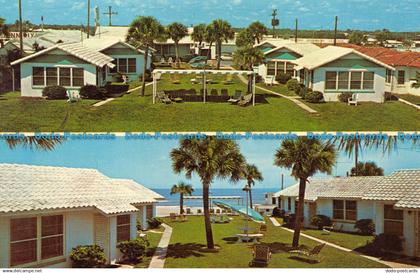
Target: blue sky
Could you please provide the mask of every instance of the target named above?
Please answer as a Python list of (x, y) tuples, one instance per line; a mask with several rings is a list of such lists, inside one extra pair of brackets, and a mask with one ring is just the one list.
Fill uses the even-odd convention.
[[(195, 177), (190, 181), (186, 180), (184, 176), (173, 174), (169, 157), (169, 152), (178, 145), (178, 141), (148, 140), (130, 140), (118, 139), (116, 140), (82, 141), (69, 140), (60, 145), (52, 152), (44, 152), (20, 148), (13, 150), (9, 150), (4, 142), (0, 141), (0, 163), (11, 163), (56, 166), (94, 168), (113, 178), (122, 178), (133, 179), (149, 188), (167, 188), (181, 180), (187, 181), (197, 188), (201, 187), (199, 180)], [(289, 176), (291, 170), (281, 169), (273, 165), (274, 153), (280, 146), (280, 141), (258, 140), (244, 140), (239, 142), (241, 150), (249, 163), (256, 164), (263, 174), (265, 180), (256, 186), (260, 188), (280, 188), (280, 175), (284, 173), (286, 185), (295, 183), (294, 179)], [(360, 161), (374, 161), (385, 170), (386, 174), (399, 169), (408, 169), (419, 168), (418, 160), (420, 153), (420, 148), (413, 150), (409, 144), (400, 144), (398, 150), (390, 155), (375, 150), (367, 151), (361, 155)], [(343, 154), (338, 159), (333, 175), (344, 175), (353, 165), (353, 159)], [(232, 186), (226, 181), (214, 181), (213, 188), (236, 188), (241, 186)]]
[[(270, 0), (92, 0), (92, 6), (98, 5), (103, 13), (109, 4), (120, 14), (113, 19), (115, 25), (127, 25), (136, 15), (151, 15), (157, 17), (162, 23), (167, 24), (175, 21), (179, 21), (189, 25), (203, 22), (207, 23), (216, 18), (223, 18), (228, 20), (235, 26), (240, 27), (245, 26), (253, 21), (258, 20), (269, 26), (272, 7), (278, 9), (282, 27), (293, 27), (295, 18), (299, 17), (301, 28), (310, 29), (329, 29), (333, 28), (334, 15), (338, 15), (340, 19), (340, 29), (359, 29), (372, 30), (386, 28), (396, 31), (420, 31), (420, 6), (418, 0), (401, 0), (397, 1), (371, 0), (278, 0), (274, 1)], [(73, 24), (86, 24), (86, 14), (87, 0), (64, 1), (60, 0), (22, 0), (24, 8), (24, 18), (38, 24), (42, 14), (45, 18), (46, 23)], [(14, 22), (17, 18), (17, 1), (0, 0), (1, 8), (0, 17), (5, 17), (8, 22)], [(103, 15), (101, 24), (107, 24), (107, 19)]]

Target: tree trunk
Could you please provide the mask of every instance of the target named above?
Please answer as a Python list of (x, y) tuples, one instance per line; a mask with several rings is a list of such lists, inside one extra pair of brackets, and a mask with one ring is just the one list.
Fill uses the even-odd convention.
[(209, 47), (207, 54), (207, 60), (210, 60), (211, 58), (211, 47), (212, 49), (213, 42), (210, 42)]
[(180, 214), (182, 215), (184, 213), (183, 204), (183, 193), (180, 193)]
[(176, 67), (179, 68), (180, 68), (179, 52), (179, 46), (177, 41), (175, 44), (176, 61)]
[(141, 94), (139, 95), (143, 96), (145, 95), (146, 81), (146, 74), (148, 59), (149, 48), (147, 45), (146, 47), (144, 58), (143, 73), (142, 85), (141, 92)]
[(207, 248), (210, 249), (214, 249), (214, 244), (212, 230), (210, 217), (209, 204), (209, 183), (203, 183), (203, 199), (204, 215), (205, 227), (207, 244)]
[(294, 233), (292, 246), (294, 247), (298, 247), (299, 245), (300, 234), (302, 223), (303, 217), (304, 201), (306, 185), (306, 181), (305, 177), (300, 179), (299, 190), (299, 196), (298, 207), (296, 213), (296, 219)]
[(252, 193), (252, 188), (250, 186), (249, 191), (250, 204), (250, 208), (253, 209)]
[(359, 149), (359, 145), (358, 141), (356, 141), (355, 152), (355, 176), (358, 176), (359, 175), (358, 166), (358, 159)]
[(217, 70), (219, 70), (221, 65), (221, 48), (222, 42), (217, 42)]

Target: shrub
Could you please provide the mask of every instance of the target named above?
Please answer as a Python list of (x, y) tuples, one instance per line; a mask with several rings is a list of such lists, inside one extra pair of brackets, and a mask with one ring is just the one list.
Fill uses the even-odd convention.
[(301, 84), (299, 90), (298, 88), (297, 95), (298, 95), (303, 99), (304, 99), (306, 94), (314, 91), (310, 88), (306, 87), (305, 86)]
[(309, 92), (304, 95), (304, 99), (308, 102), (313, 103), (320, 103), (324, 101), (324, 98), (323, 93), (322, 93), (318, 91), (311, 91), (313, 92)]
[(117, 247), (121, 252), (123, 254), (123, 258), (127, 261), (132, 262), (140, 262), (146, 250), (149, 245), (148, 241), (141, 238), (137, 238), (129, 241), (125, 241), (118, 243)]
[(70, 254), (70, 258), (73, 264), (73, 268), (98, 268), (103, 267), (106, 263), (106, 259), (103, 248), (99, 246), (95, 245), (88, 245), (84, 246), (78, 246), (72, 249)]
[(82, 98), (93, 99), (104, 99), (106, 96), (106, 89), (102, 88), (92, 85), (86, 85), (82, 87), (80, 91), (80, 95)]
[(286, 84), (292, 77), (288, 74), (284, 73), (279, 73), (276, 77), (276, 81), (277, 81), (282, 84)]
[(153, 217), (155, 218), (151, 218), (147, 220), (149, 227), (149, 228), (154, 229), (159, 228), (161, 226), (162, 222), (159, 218)]
[(285, 226), (289, 228), (293, 228), (292, 229), (295, 227), (296, 219), (296, 215), (294, 214), (289, 214), (289, 215), (284, 217)]
[(351, 99), (353, 94), (351, 93), (345, 92), (347, 93), (340, 93), (342, 94), (338, 95), (338, 99), (339, 101), (344, 103), (348, 103), (348, 99), (349, 101), (350, 97)]
[(285, 214), (285, 211), (277, 207), (276, 207), (273, 209), (272, 216), (277, 217), (283, 218)]
[(310, 220), (311, 225), (317, 226), (318, 229), (321, 230), (326, 226), (331, 226), (332, 224), (331, 218), (327, 216), (323, 215), (314, 215)]
[(392, 93), (390, 92), (385, 92), (384, 95), (384, 101), (397, 101), (398, 99), (399, 98)]
[(296, 79), (290, 79), (287, 83), (286, 85), (289, 91), (296, 93), (294, 94), (300, 95), (300, 91), (301, 87), (299, 83)]
[(359, 230), (360, 233), (364, 235), (370, 235), (374, 233), (375, 231), (375, 225), (372, 219), (361, 219), (356, 222), (354, 227)]
[(376, 250), (388, 252), (398, 252), (403, 250), (403, 244), (402, 240), (398, 235), (384, 234), (383, 233), (377, 236), (376, 236), (373, 242), (373, 245)]
[(64, 87), (58, 86), (48, 86), (43, 89), (42, 94), (45, 98), (46, 97), (51, 100), (58, 100), (67, 99), (67, 91)]
[(120, 83), (108, 83), (105, 88), (108, 94), (119, 94), (127, 92), (129, 90), (129, 86), (128, 84)]

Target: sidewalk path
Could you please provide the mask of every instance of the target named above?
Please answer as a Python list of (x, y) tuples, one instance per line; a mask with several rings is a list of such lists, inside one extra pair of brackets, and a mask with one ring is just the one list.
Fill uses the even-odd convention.
[[(417, 268), (417, 266), (413, 265), (400, 263), (389, 261), (385, 261), (378, 258), (366, 255), (364, 255), (356, 251), (346, 248), (340, 246), (317, 238), (303, 233), (301, 233), (301, 237), (302, 236), (320, 243), (324, 243), (329, 246), (346, 252), (352, 252), (358, 255), (373, 261), (375, 261), (390, 267), (393, 268)], [(279, 225), (278, 221), (273, 217), (268, 218), (270, 219), (274, 226), (279, 227), (280, 227), (280, 224)], [(293, 233), (295, 231), (294, 230), (283, 227), (281, 227), (283, 229), (289, 232)]]
[(164, 268), (168, 247), (171, 238), (172, 232), (172, 227), (169, 226), (165, 224), (161, 224), (165, 229), (162, 236), (157, 248), (152, 258), (150, 263), (149, 268)]

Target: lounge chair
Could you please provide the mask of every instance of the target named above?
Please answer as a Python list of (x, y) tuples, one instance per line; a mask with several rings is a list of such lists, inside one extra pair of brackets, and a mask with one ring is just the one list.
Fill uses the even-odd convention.
[(333, 231), (335, 227), (335, 226), (334, 222), (331, 226), (323, 226), (322, 229), (322, 234), (325, 235), (330, 235), (331, 231)]
[(318, 262), (320, 262), (319, 256), (321, 251), (326, 245), (325, 243), (316, 246), (311, 250), (293, 250), (288, 252), (293, 255), (304, 256), (308, 258), (316, 258), (314, 259)]
[(228, 101), (229, 102), (233, 104), (237, 104), (241, 99), (242, 95), (242, 92), (238, 90), (235, 93), (235, 95), (231, 97)]
[(191, 208), (186, 208), (186, 214), (189, 214), (187, 215), (192, 214)]
[(173, 221), (177, 221), (178, 219), (178, 215), (175, 213), (170, 213), (169, 217), (170, 215), (170, 220)]
[(75, 90), (67, 90), (67, 95), (68, 99), (67, 102), (71, 103), (80, 101), (81, 98), (79, 92)]
[(259, 267), (266, 267), (268, 264), (271, 258), (272, 253), (269, 247), (265, 245), (255, 245), (252, 252), (253, 258), (251, 262), (250, 261), (249, 266), (254, 267), (254, 266)]
[(264, 79), (264, 81), (265, 85), (269, 86), (273, 86), (275, 82), (275, 77), (271, 75), (267, 75)]
[(166, 104), (171, 104), (172, 102), (170, 98), (162, 91), (159, 91), (157, 94), (158, 99), (163, 103)]
[(352, 97), (348, 99), (348, 105), (353, 105), (357, 106), (358, 104), (358, 94), (352, 94)]
[(183, 222), (187, 222), (188, 220), (187, 216), (182, 214), (182, 215), (179, 216), (179, 221)]
[(266, 224), (262, 224), (260, 227), (260, 232), (262, 233), (263, 232), (267, 232), (267, 225)]
[(240, 106), (244, 107), (251, 103), (251, 102), (253, 98), (253, 94), (249, 94), (245, 96), (244, 96), (242, 100), (239, 101), (237, 105)]

